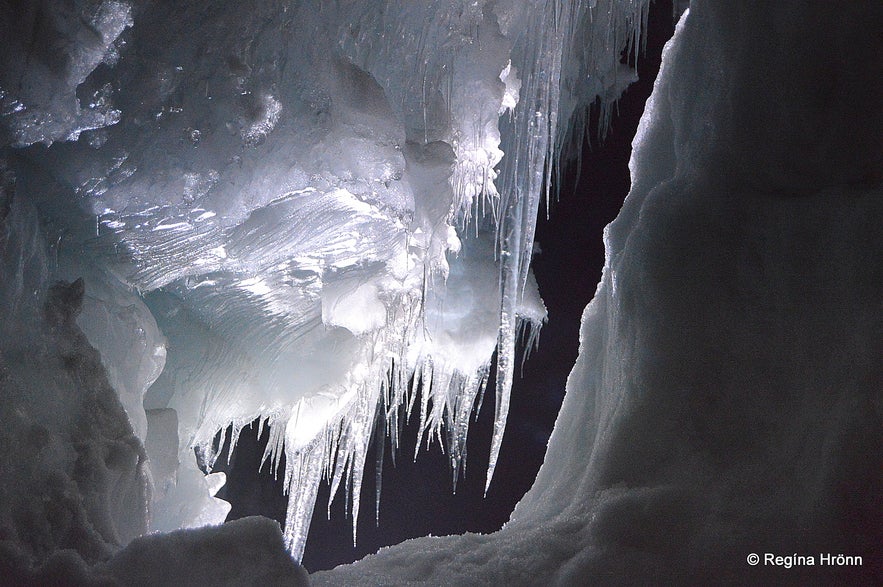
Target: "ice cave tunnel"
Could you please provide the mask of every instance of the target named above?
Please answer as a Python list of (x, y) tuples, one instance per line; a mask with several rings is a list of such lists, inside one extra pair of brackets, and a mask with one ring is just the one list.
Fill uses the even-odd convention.
[[(876, 1), (714, 0), (652, 4), (647, 0), (248, 0), (237, 2), (146, 0), (5, 0), (0, 5), (0, 578), (3, 584), (231, 585), (265, 583), (299, 585), (873, 584), (883, 582), (883, 232), (883, 4)], [(402, 491), (418, 494), (426, 484), (481, 495), (474, 510), (490, 510), (497, 494), (511, 500), (497, 520), (402, 542), (336, 568), (309, 567), (310, 521), (332, 509), (348, 518), (347, 548), (380, 509), (445, 513), (384, 497), (379, 484), (429, 446), (442, 474), (412, 473)], [(644, 44), (666, 28), (671, 33), (649, 99), (626, 93), (641, 114), (631, 145), (628, 196), (595, 244), (604, 248), (603, 272), (586, 282), (588, 220), (569, 209), (561, 181), (579, 166), (573, 154), (617, 124), (617, 101), (639, 77), (650, 91)], [(519, 379), (524, 357), (558, 309), (543, 299), (585, 300), (570, 377), (545, 388)], [(238, 496), (225, 476), (245, 461), (275, 477), (286, 493), (279, 522), (256, 516), (223, 523)], [(550, 437), (538, 432), (542, 460), (517, 489), (500, 488), (510, 463), (531, 460), (505, 440), (519, 411), (557, 410), (556, 396), (564, 398)], [(539, 254), (573, 266), (538, 282), (532, 265)], [(263, 451), (226, 460), (239, 438), (264, 438)], [(591, 191), (608, 189), (587, 173)]]

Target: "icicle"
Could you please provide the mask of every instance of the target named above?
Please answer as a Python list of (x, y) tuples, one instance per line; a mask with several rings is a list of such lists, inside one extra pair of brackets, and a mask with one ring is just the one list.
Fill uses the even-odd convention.
[[(323, 442), (317, 440), (302, 450), (297, 457), (286, 462), (286, 480), (291, 482), (296, 478), (296, 482), (293, 487), (289, 485), (289, 501), (286, 513), (286, 522), (284, 533), (285, 544), (291, 553), (293, 558), (298, 561), (302, 560), (305, 545), (322, 471), (324, 449)], [(297, 469), (297, 475), (293, 474)]]
[(503, 229), (506, 233), (501, 244), (501, 290), (500, 331), (497, 349), (494, 426), (485, 486), (485, 495), (487, 494), (496, 466), (508, 415), (510, 395), (514, 371), (516, 312), (516, 305), (519, 288), (518, 268), (519, 264), (519, 248), (517, 244), (520, 238), (521, 225), (518, 201), (514, 198), (510, 198), (509, 204), (511, 215), (507, 215)]
[(376, 450), (375, 479), (375, 523), (379, 528), (379, 515), (382, 486), (382, 478), (385, 446), (385, 442), (387, 431), (387, 420), (381, 405), (381, 409), (378, 410), (375, 434), (374, 439)]
[(500, 256), (500, 289), (501, 293), (500, 328), (498, 342), (494, 426), (485, 490), (489, 489), (497, 462), (508, 415), (511, 389), (514, 373), (516, 334), (518, 324), (517, 311), (528, 277), (539, 203), (545, 194), (547, 205), (551, 186), (551, 147), (557, 129), (559, 92), (563, 54), (570, 39), (564, 32), (571, 30), (574, 13), (571, 4), (565, 12), (560, 2), (553, 1), (546, 4), (545, 14), (539, 18), (531, 37), (538, 44), (528, 53), (539, 56), (534, 68), (522, 67), (526, 77), (514, 122), (515, 152), (506, 165), (506, 184), (498, 226), (498, 244)]
[(262, 415), (258, 419), (258, 423), (257, 436), (258, 440), (262, 437), (264, 425), (267, 420), (267, 418)]
[(361, 486), (364, 475), (365, 458), (367, 457), (366, 442), (354, 459), (353, 467), (351, 473), (350, 495), (352, 496), (352, 504), (351, 508), (352, 520), (352, 530), (353, 546), (356, 547), (357, 537), (358, 518), (360, 509)]
[(327, 515), (330, 520), (331, 515), (331, 508), (338, 491), (340, 483), (343, 478), (349, 456), (349, 452), (346, 445), (346, 437), (337, 445), (335, 466), (333, 468), (333, 476), (331, 480), (329, 498), (327, 508)]
[[(420, 394), (420, 417), (418, 429), (418, 441), (415, 448), (414, 460), (416, 461), (422, 443), (421, 438), (426, 430), (427, 420), (427, 414), (430, 391), (432, 387), (432, 368), (431, 361), (427, 361), (422, 367), (420, 377), (421, 381)], [(428, 441), (431, 440), (431, 434)]]
[(271, 415), (268, 419), (269, 437), (259, 465), (259, 470), (269, 460), (273, 473), (274, 479), (278, 479), (278, 471), (281, 453), (283, 455), (285, 425), (278, 425), (280, 420), (283, 422), (287, 420)]
[(351, 473), (350, 477), (351, 483), (352, 509), (351, 507), (352, 519), (353, 546), (356, 546), (358, 518), (360, 507), (361, 490), (367, 453), (367, 448), (373, 432), (374, 411), (378, 402), (370, 400), (367, 393), (362, 393), (360, 399), (359, 414), (357, 415), (355, 425), (350, 433), (355, 437), (355, 448), (351, 464)]
[(532, 320), (519, 317), (518, 324), (519, 337), (520, 345), (523, 350), (521, 365), (520, 365), (522, 376), (526, 362), (529, 358), (530, 354), (539, 347), (539, 339), (542, 326), (542, 322), (535, 322)]
[(236, 423), (231, 424), (231, 429), (228, 452), (227, 459), (228, 466), (231, 462), (231, 461), (234, 450), (238, 442), (239, 436), (242, 428), (241, 424)]

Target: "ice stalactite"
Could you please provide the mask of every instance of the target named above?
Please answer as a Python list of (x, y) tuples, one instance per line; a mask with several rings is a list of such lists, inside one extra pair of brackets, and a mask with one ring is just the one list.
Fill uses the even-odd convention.
[(515, 48), (520, 75), (518, 102), (510, 119), (502, 124), (508, 155), (502, 162), (500, 202), (497, 217), (497, 243), (500, 260), (500, 324), (497, 359), (494, 429), (485, 492), (490, 487), (507, 419), (514, 369), (517, 332), (521, 324), (516, 310), (529, 281), (536, 223), (542, 199), (550, 207), (553, 174), (566, 139), (576, 144), (579, 153), (588, 106), (598, 98), (602, 109), (600, 129), (604, 132), (609, 121), (609, 108), (635, 78), (634, 71), (618, 62), (623, 50), (634, 50), (639, 43), (646, 24), (649, 3), (640, 1), (593, 3), (555, 1), (542, 4), (524, 32), (523, 43)]

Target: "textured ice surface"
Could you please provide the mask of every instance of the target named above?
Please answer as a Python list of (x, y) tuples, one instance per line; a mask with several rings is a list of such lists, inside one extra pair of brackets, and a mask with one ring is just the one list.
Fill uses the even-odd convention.
[(15, 577), (64, 549), (81, 562), (97, 563), (146, 530), (149, 486), (145, 451), (135, 435), (99, 356), (77, 324), (84, 305), (84, 280), (51, 282), (53, 264), (34, 206), (19, 191), (16, 175), (0, 162), (0, 266), (4, 278), (0, 282), (0, 303), (4, 309), (0, 327), (0, 422), (0, 553), (0, 573), (6, 582), (19, 583)]
[(397, 436), (399, 405), (420, 421), (424, 439), (444, 438), (454, 477), (461, 471), (470, 415), (483, 392), (496, 351), (495, 425), (487, 480), (490, 484), (506, 423), (518, 335), (533, 344), (546, 312), (529, 269), (537, 211), (548, 192), (562, 125), (598, 96), (606, 106), (633, 78), (620, 53), (637, 42), (646, 15), (647, 1), (468, 1), (289, 2), (259, 0), (218, 4), (85, 0), (67, 3), (45, 0), (20, 11), (4, 5), (0, 124), (5, 156), (18, 175), (20, 196), (32, 200), (54, 255), (44, 279), (84, 277), (85, 294), (80, 326), (95, 349), (139, 439), (147, 445), (153, 489), (149, 528), (164, 531), (222, 521), (230, 506), (213, 497), (224, 475), (207, 476), (225, 442), (235, 444), (240, 428), (258, 418), (272, 431), (266, 460), (282, 476), (291, 496), (285, 536), (296, 558), (301, 554), (320, 478), (351, 491), (355, 523), (368, 443), (378, 426)]
[(97, 87), (85, 98), (76, 94), (88, 76), (101, 64), (113, 64), (119, 57), (120, 34), (132, 24), (130, 4), (124, 1), (108, 0), (40, 0), (25, 3), (5, 3), (0, 18), (0, 35), (4, 40), (0, 51), (3, 67), (0, 71), (0, 115), (4, 119), (0, 131), (0, 144), (29, 145), (40, 141), (48, 145), (56, 141), (76, 141), (82, 132), (102, 128), (117, 122), (121, 116), (109, 100), (110, 87)]

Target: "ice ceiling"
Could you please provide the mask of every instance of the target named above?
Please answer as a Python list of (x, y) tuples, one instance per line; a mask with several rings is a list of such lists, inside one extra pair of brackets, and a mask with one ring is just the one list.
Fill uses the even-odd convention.
[(634, 78), (620, 56), (639, 42), (648, 1), (323, 1), (289, 2), (258, 0), (218, 4), (104, 0), (42, 1), (3, 14), (2, 127), (6, 156), (22, 214), (36, 215), (45, 244), (35, 250), (48, 277), (83, 280), (83, 308), (77, 322), (100, 356), (136, 435), (145, 444), (152, 494), (147, 528), (165, 530), (222, 522), (230, 506), (212, 496), (223, 483), (223, 473), (205, 475), (223, 447), (216, 434), (226, 429), (234, 446), (240, 429), (256, 419), (271, 430), (266, 458), (284, 479), (290, 498), (284, 537), (296, 558), (300, 558), (321, 477), (351, 494), (354, 534), (368, 442), (379, 433), (398, 434), (402, 407), (418, 421), (426, 442), (444, 442), (455, 478), (464, 465), (469, 420), (482, 398), (496, 352), (495, 422), (487, 480), (490, 485), (505, 426), (518, 339), (533, 345), (546, 313), (529, 268), (540, 200), (547, 197), (565, 124), (598, 96), (606, 108)]

